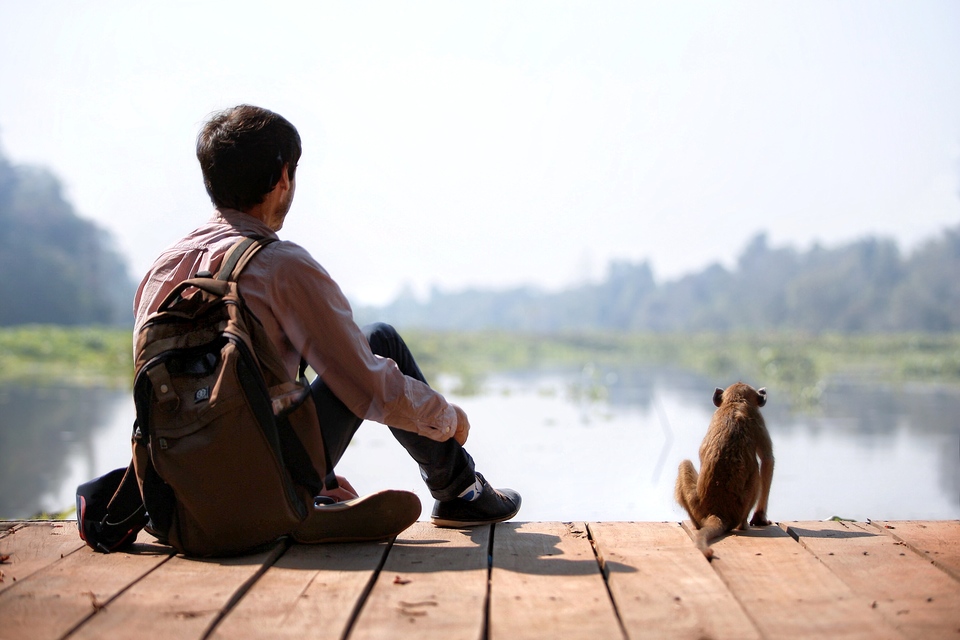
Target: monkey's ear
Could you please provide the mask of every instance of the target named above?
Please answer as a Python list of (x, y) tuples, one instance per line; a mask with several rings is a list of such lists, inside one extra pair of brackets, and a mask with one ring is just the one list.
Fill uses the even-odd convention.
[(713, 402), (716, 407), (720, 407), (722, 403), (723, 389), (716, 387), (713, 397)]
[(760, 388), (757, 392), (759, 397), (758, 398), (758, 407), (762, 407), (766, 404), (767, 398), (767, 393), (765, 388)]

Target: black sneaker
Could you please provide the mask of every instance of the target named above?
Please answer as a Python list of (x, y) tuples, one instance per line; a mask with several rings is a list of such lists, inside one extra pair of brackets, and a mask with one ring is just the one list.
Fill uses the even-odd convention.
[(482, 485), (482, 491), (480, 497), (473, 501), (457, 498), (447, 501), (436, 501), (431, 517), (432, 523), (437, 526), (453, 528), (468, 527), (505, 521), (514, 517), (519, 511), (521, 504), (521, 497), (517, 492), (510, 489), (497, 490), (488, 484), (479, 472), (477, 477)]

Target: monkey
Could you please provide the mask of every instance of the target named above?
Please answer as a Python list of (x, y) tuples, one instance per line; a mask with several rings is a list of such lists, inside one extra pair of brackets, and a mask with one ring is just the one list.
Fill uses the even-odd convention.
[(756, 503), (756, 509), (749, 525), (768, 526), (767, 511), (774, 466), (772, 442), (759, 409), (766, 404), (767, 394), (764, 388), (757, 390), (739, 381), (724, 390), (717, 387), (712, 400), (717, 407), (699, 451), (701, 467), (699, 475), (690, 460), (680, 462), (674, 497), (688, 513), (697, 530), (694, 535), (694, 543), (709, 561), (713, 559), (712, 541), (734, 529), (747, 530), (750, 511)]

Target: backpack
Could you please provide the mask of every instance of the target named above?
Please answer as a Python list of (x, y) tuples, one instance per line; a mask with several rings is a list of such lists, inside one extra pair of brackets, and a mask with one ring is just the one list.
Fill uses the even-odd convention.
[(302, 359), (297, 380), (292, 379), (263, 327), (243, 302), (236, 279), (258, 250), (273, 239), (242, 238), (228, 251), (216, 276), (204, 271), (178, 285), (146, 321), (136, 337), (134, 395), (136, 410), (132, 467), (149, 520), (148, 531), (187, 556), (229, 555), (244, 552), (291, 532), (306, 518), (323, 486), (337, 487), (333, 468), (323, 443), (313, 398), (305, 375), (306, 363)]

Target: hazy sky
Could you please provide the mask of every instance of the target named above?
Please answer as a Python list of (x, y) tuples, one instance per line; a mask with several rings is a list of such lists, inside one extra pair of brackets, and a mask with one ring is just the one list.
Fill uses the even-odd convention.
[(960, 1), (637, 2), (157, 2), (45, 0), (0, 0), (0, 146), (13, 162), (46, 165), (60, 177), (75, 208), (110, 230), (138, 277), (162, 248), (210, 216), (194, 153), (195, 135), (208, 113), (246, 101), (273, 109), (297, 125), (304, 143), (296, 199), (282, 236), (308, 247), (356, 303), (386, 302), (406, 285), (418, 291), (533, 284), (551, 288), (602, 276), (610, 260), (650, 260), (658, 279), (670, 279), (717, 261), (730, 265), (753, 234), (766, 230), (774, 244), (835, 245), (868, 235), (895, 236), (906, 250), (960, 222)]

